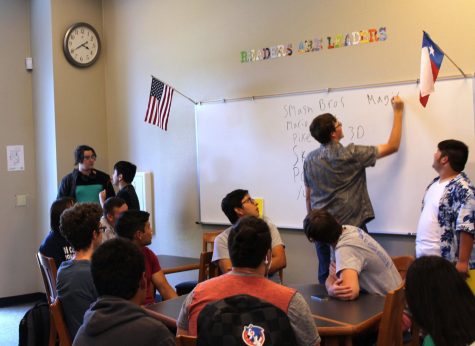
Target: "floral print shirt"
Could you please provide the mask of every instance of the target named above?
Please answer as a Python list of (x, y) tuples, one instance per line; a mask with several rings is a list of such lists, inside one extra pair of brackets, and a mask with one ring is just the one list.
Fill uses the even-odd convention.
[[(439, 205), (438, 222), (443, 231), (441, 237), (441, 256), (446, 259), (454, 263), (458, 262), (459, 254), (460, 232), (466, 232), (474, 236), (475, 234), (475, 188), (465, 173), (461, 172), (453, 179), (448, 183), (442, 196)], [(475, 262), (472, 258), (469, 262), (469, 269), (475, 269)], [(439, 180), (437, 176), (426, 189), (426, 192), (432, 184)], [(424, 206), (424, 199), (422, 203), (422, 209)]]

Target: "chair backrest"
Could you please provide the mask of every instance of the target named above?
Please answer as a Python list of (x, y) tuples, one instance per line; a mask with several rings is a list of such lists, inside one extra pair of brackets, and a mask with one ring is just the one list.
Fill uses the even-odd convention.
[(400, 287), (390, 292), (386, 295), (383, 313), (379, 327), (377, 346), (402, 346), (402, 327), (401, 329), (403, 312), (405, 305), (405, 295), (404, 286), (403, 283)]
[(409, 266), (413, 263), (415, 259), (414, 256), (408, 256), (403, 256), (391, 257), (395, 265), (403, 280), (405, 280), (406, 276)]
[(197, 342), (197, 337), (191, 336), (178, 335), (176, 338), (176, 346), (195, 346)]
[(221, 230), (217, 231), (205, 232), (203, 233), (202, 246), (202, 251), (205, 252), (209, 251), (213, 251), (214, 244), (215, 238), (223, 231)]
[(55, 325), (57, 332), (59, 336), (60, 346), (72, 346), (72, 340), (69, 331), (65, 322), (64, 316), (61, 303), (59, 299), (60, 298), (56, 298), (50, 306), (51, 313), (53, 317), (53, 321)]
[(205, 346), (224, 345), (242, 345), (244, 343), (248, 345), (261, 345), (261, 344), (278, 346), (291, 345), (296, 345), (296, 339), (288, 317), (286, 313), (270, 303), (246, 294), (228, 297), (209, 304), (199, 313), (197, 324), (198, 335), (197, 345)]
[(201, 282), (211, 278), (214, 277), (218, 276), (218, 272), (219, 270), (216, 264), (211, 262), (212, 257), (213, 253), (212, 251), (205, 251), (207, 252), (202, 252), (200, 256), (200, 260), (198, 278), (198, 282)]
[(55, 262), (53, 258), (45, 256), (39, 252), (37, 254), (37, 259), (38, 263), (41, 273), (46, 292), (48, 304), (51, 304), (57, 297), (56, 283), (57, 275), (57, 270)]

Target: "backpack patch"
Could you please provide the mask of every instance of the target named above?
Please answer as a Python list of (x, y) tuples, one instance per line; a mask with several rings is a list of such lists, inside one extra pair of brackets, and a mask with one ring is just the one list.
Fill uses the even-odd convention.
[(256, 325), (250, 324), (246, 326), (244, 326), (242, 334), (242, 338), (245, 344), (245, 345), (252, 346), (260, 346), (264, 345), (265, 341), (265, 332), (264, 328), (261, 327)]

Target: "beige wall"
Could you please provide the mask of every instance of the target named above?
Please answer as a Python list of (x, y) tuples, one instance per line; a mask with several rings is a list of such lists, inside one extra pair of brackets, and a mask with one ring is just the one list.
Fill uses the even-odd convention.
[[(37, 204), (36, 191), (36, 184), (34, 120), (32, 110), (31, 73), (25, 70), (25, 57), (30, 56), (29, 20), (28, 1), (24, 0), (2, 0), (0, 4), (0, 31), (3, 37), (2, 52), (0, 56), (0, 117), (1, 121), (0, 130), (0, 240), (0, 297), (29, 293), (37, 291), (36, 268), (34, 264), (37, 238), (36, 209)], [(6, 145), (24, 145), (25, 153), (25, 170), (17, 172), (7, 172)], [(27, 205), (23, 207), (16, 207), (15, 195), (25, 194), (27, 198)]]

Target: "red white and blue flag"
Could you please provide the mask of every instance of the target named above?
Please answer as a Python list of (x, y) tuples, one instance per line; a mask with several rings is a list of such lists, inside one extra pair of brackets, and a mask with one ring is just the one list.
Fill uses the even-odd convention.
[(437, 78), (442, 61), (444, 57), (444, 53), (440, 49), (432, 40), (428, 34), (424, 30), (423, 35), (421, 58), (420, 83), (420, 100), (421, 104), (425, 107), (428, 101), (429, 96), (434, 90), (434, 84)]
[(151, 90), (146, 114), (145, 118), (145, 122), (159, 126), (162, 129), (166, 131), (167, 129), (169, 116), (172, 100), (174, 89), (168, 85), (160, 81), (154, 77), (152, 79)]

